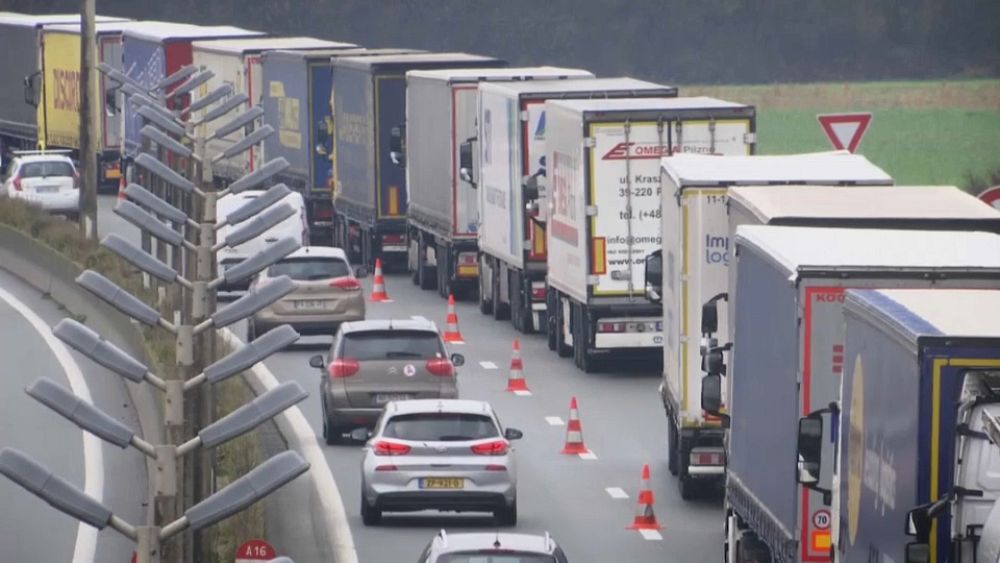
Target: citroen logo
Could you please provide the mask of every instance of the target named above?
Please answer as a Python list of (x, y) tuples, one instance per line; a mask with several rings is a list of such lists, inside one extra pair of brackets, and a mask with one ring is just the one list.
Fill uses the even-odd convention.
[(388, 373), (392, 375), (394, 375), (398, 373), (398, 368), (394, 366), (388, 368)]

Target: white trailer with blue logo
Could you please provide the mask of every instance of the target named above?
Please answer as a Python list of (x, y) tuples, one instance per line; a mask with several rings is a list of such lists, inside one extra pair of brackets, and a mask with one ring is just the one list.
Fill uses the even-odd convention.
[[(663, 374), (659, 390), (668, 421), (669, 452), (668, 461), (670, 472), (677, 477), (682, 498), (689, 498), (698, 484), (721, 483), (725, 473), (723, 442), (724, 431), (718, 417), (704, 413), (701, 408), (701, 311), (703, 304), (726, 294), (731, 248), (727, 190), (732, 186), (751, 185), (766, 190), (777, 186), (815, 184), (850, 186), (892, 185), (891, 177), (864, 157), (842, 151), (778, 156), (716, 156), (681, 154), (662, 158), (660, 175), (662, 191), (662, 250), (658, 249), (647, 258), (646, 267), (666, 277), (662, 284), (652, 275), (646, 275), (654, 301), (662, 298), (664, 323)], [(723, 316), (721, 334), (727, 334), (727, 325)]]
[(481, 82), (479, 88), (479, 127), (481, 135), (478, 158), (479, 186), (479, 308), (485, 314), (493, 314), (496, 319), (509, 318), (516, 329), (526, 333), (546, 331), (546, 270), (545, 212), (548, 206), (548, 182), (546, 176), (545, 136), (546, 124), (545, 99), (670, 98), (678, 96), (676, 88), (630, 78), (595, 78), (568, 80), (538, 80), (527, 82)]

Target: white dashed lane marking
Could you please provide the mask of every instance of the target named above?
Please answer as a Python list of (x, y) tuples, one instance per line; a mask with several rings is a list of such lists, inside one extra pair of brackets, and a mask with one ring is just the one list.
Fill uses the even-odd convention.
[(596, 454), (591, 451), (588, 450), (587, 452), (578, 454), (581, 459), (588, 460), (596, 460), (598, 459), (596, 455)]
[(544, 418), (548, 424), (552, 426), (564, 426), (565, 424), (561, 418), (557, 416), (548, 416)]
[(480, 361), (480, 366), (484, 369), (490, 370), (494, 370), (498, 368), (498, 367), (495, 363), (488, 361)]
[(660, 541), (663, 539), (661, 534), (657, 530), (641, 529), (639, 531), (642, 536), (645, 540), (654, 541)]
[(604, 490), (614, 499), (628, 499), (628, 495), (622, 488), (618, 487), (608, 487)]

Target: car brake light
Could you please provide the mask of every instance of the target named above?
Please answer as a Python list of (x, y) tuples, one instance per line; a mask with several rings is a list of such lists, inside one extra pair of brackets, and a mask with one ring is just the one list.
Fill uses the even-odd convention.
[(496, 440), (489, 442), (471, 446), (471, 449), (474, 454), (481, 455), (505, 455), (508, 451), (508, 442), (504, 440)]
[(447, 377), (454, 376), (455, 373), (454, 366), (451, 361), (445, 358), (435, 358), (428, 361), (425, 368), (433, 375)]
[(22, 191), (21, 177), (18, 175), (13, 178), (12, 183), (16, 191)]
[(341, 358), (333, 361), (329, 367), (329, 373), (331, 378), (340, 378), (353, 376), (360, 370), (360, 363), (356, 360), (348, 358)]
[(79, 189), (80, 181), (80, 177), (78, 171), (74, 169), (73, 172), (74, 181), (73, 182), (73, 188), (75, 189)]
[(334, 278), (330, 283), (330, 287), (333, 287), (346, 290), (361, 290), (361, 284), (356, 278), (349, 276)]
[(408, 445), (394, 442), (382, 441), (374, 443), (374, 455), (406, 455), (411, 451), (411, 447)]

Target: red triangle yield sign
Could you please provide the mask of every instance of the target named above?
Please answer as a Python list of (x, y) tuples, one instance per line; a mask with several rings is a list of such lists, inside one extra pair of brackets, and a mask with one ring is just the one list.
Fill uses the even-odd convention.
[(855, 113), (851, 114), (822, 114), (817, 117), (825, 133), (837, 150), (847, 150), (852, 153), (856, 151), (872, 120), (872, 113)]

